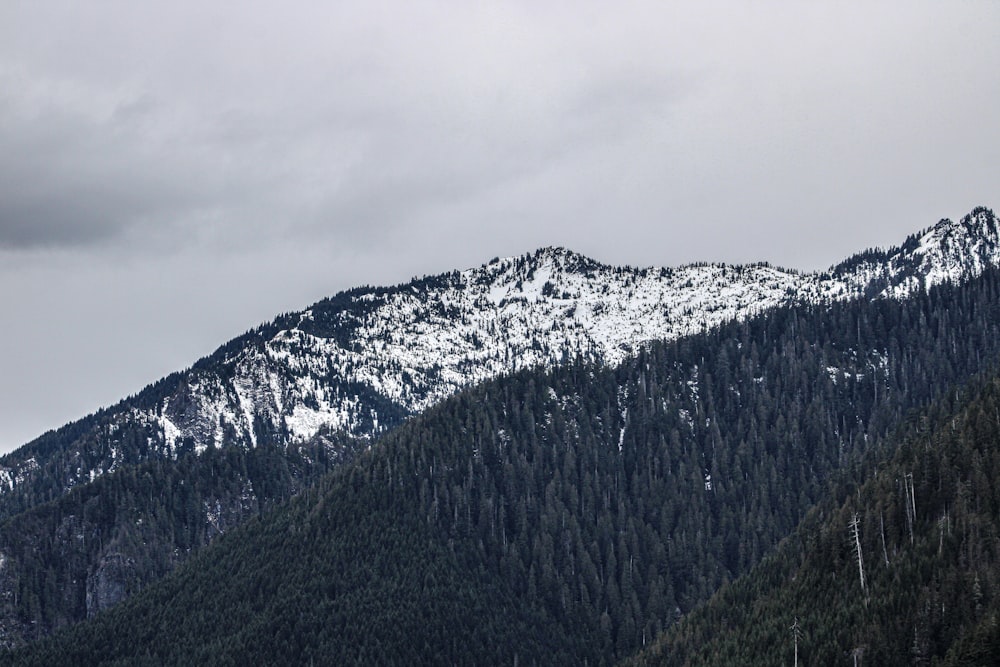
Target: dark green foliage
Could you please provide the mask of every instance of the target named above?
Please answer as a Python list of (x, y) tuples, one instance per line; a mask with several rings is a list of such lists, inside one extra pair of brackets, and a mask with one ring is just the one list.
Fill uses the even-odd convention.
[[(793, 648), (791, 627), (797, 620), (802, 632), (798, 653), (804, 664), (850, 664), (856, 649), (863, 665), (1000, 665), (1000, 486), (1000, 377), (972, 391), (944, 402), (906, 428), (892, 454), (859, 488), (845, 482), (834, 491), (833, 499), (819, 506), (780, 548), (747, 576), (722, 589), (713, 599), (667, 632), (656, 648), (633, 661), (638, 665), (791, 664)], [(857, 554), (848, 524), (858, 516), (867, 590), (861, 588)]]
[[(99, 617), (96, 622), (77, 627), (56, 642), (39, 644), (27, 664), (235, 664), (470, 664), (469, 656), (480, 656), (487, 663), (537, 662), (540, 655), (551, 655), (563, 662), (572, 661), (568, 639), (544, 633), (545, 622), (514, 603), (512, 595), (480, 568), (470, 567), (469, 554), (449, 546), (406, 500), (370, 483), (363, 467), (346, 472), (268, 516), (266, 521), (251, 520), (236, 536), (224, 535), (209, 549), (194, 557), (179, 573)], [(519, 641), (498, 641), (514, 631)]]
[[(107, 613), (10, 657), (13, 661), (39, 665), (51, 660), (77, 664), (242, 664), (374, 663), (512, 664), (515, 650), (521, 664), (607, 664), (628, 655), (764, 557), (829, 490), (832, 479), (909, 411), (996, 360), (999, 342), (998, 275), (992, 273), (965, 287), (946, 286), (903, 303), (885, 301), (778, 310), (762, 318), (645, 350), (616, 370), (576, 362), (554, 370), (520, 373), (459, 394), (389, 435), (357, 461), (251, 526), (228, 533), (174, 574)], [(845, 566), (846, 524), (840, 519), (822, 556)], [(886, 535), (900, 560), (899, 504), (881, 508), (898, 533)], [(873, 514), (863, 514), (864, 551), (869, 559), (879, 552), (871, 544)], [(914, 468), (917, 493), (929, 493)]]
[[(262, 444), (252, 451), (234, 446), (181, 456), (175, 461), (155, 460), (108, 473), (58, 499), (16, 515), (0, 525), (0, 552), (3, 556), (0, 578), (0, 641), (12, 646), (24, 639), (37, 639), (58, 627), (82, 620), (132, 594), (151, 581), (157, 580), (217, 535), (287, 499), (328, 469), (330, 459), (341, 460), (352, 455), (354, 444), (344, 439), (335, 447), (330, 442), (289, 450)], [(330, 456), (331, 446), (339, 455)]]

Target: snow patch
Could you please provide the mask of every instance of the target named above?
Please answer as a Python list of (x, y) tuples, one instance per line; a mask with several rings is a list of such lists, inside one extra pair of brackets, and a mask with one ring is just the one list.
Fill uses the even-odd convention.
[[(652, 340), (671, 340), (787, 304), (816, 303), (870, 296), (878, 288), (883, 297), (902, 298), (925, 286), (968, 278), (1000, 263), (1000, 244), (994, 215), (982, 208), (958, 223), (943, 221), (912, 239), (901, 249), (863, 257), (821, 274), (805, 274), (764, 265), (735, 266), (702, 264), (669, 269), (609, 267), (557, 247), (497, 260), (483, 266), (395, 288), (351, 292), (337, 296), (338, 309), (323, 301), (300, 314), (298, 324), (225, 354), (211, 364), (188, 372), (186, 386), (155, 410), (122, 412), (108, 428), (110, 439), (127, 420), (160, 428), (149, 444), (175, 454), (179, 443), (191, 437), (198, 453), (210, 445), (221, 446), (229, 435), (254, 447), (257, 443), (256, 423), (286, 430), (291, 443), (308, 439), (326, 427), (367, 438), (386, 427), (368, 395), (393, 404), (401, 414), (415, 414), (470, 385), (524, 368), (548, 366), (577, 358), (612, 364), (620, 363)], [(889, 362), (884, 352), (873, 352), (841, 367), (825, 368), (834, 383), (865, 377), (860, 371), (877, 373)], [(32, 472), (28, 462), (0, 468), (0, 491), (10, 489)], [(81, 480), (113, 467), (121, 454), (111, 442), (111, 460), (79, 473)], [(699, 401), (698, 370), (694, 371), (682, 400)], [(678, 417), (694, 431), (692, 413), (680, 407)], [(622, 449), (627, 415), (618, 440)]]

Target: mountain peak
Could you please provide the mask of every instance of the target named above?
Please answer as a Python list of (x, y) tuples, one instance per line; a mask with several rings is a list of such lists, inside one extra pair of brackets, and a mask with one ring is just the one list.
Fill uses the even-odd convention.
[[(57, 479), (63, 493), (122, 467), (146, 460), (166, 460), (228, 446), (257, 449), (266, 457), (283, 448), (299, 458), (283, 468), (320, 466), (348, 458), (374, 437), (473, 384), (522, 369), (550, 368), (576, 358), (610, 365), (625, 362), (651, 341), (670, 341), (786, 305), (902, 299), (940, 282), (968, 280), (1000, 264), (996, 217), (991, 210), (980, 206), (957, 222), (943, 220), (910, 237), (899, 247), (862, 253), (824, 274), (800, 273), (760, 264), (736, 266), (703, 263), (671, 268), (637, 268), (605, 265), (562, 246), (548, 246), (514, 257), (499, 258), (476, 268), (428, 276), (392, 287), (357, 287), (324, 299), (303, 312), (288, 313), (228, 343), (186, 371), (176, 373), (114, 407), (53, 432), (0, 460), (0, 509), (15, 507), (26, 498), (47, 498)], [(244, 465), (245, 486), (232, 486), (240, 496), (231, 509), (216, 499), (205, 505), (211, 529), (217, 532), (264, 506)], [(848, 369), (825, 366), (833, 381), (864, 378), (890, 366), (887, 351), (858, 349), (870, 363), (852, 355)], [(693, 410), (670, 411), (669, 423), (694, 427)], [(698, 402), (697, 381), (686, 374), (677, 387)], [(704, 470), (704, 489), (716, 493), (726, 482)], [(614, 429), (612, 435), (621, 451), (625, 431)], [(4, 640), (4, 616), (0, 612), (0, 645)], [(651, 391), (641, 410), (656, 402)], [(755, 385), (759, 376), (753, 374), (743, 386)], [(272, 459), (252, 458), (254, 467)]]
[(930, 235), (938, 237), (950, 237), (957, 234), (973, 238), (995, 238), (997, 234), (997, 221), (996, 216), (992, 210), (984, 206), (979, 206), (964, 216), (957, 222), (945, 217), (934, 225), (915, 236), (924, 237)]
[(978, 206), (974, 210), (962, 218), (961, 224), (968, 229), (978, 231), (979, 235), (996, 237), (998, 229), (997, 217), (991, 209), (984, 206)]
[(945, 282), (955, 282), (981, 275), (989, 266), (1000, 266), (1000, 238), (996, 216), (991, 209), (980, 205), (957, 222), (944, 217), (935, 224), (907, 237), (901, 245), (886, 249), (870, 249), (855, 255), (835, 266), (821, 277), (828, 279), (842, 280), (870, 296), (878, 295), (895, 298), (904, 298), (917, 289), (930, 287)]
[(599, 262), (562, 246), (546, 246), (524, 256), (528, 262), (536, 266), (542, 266), (546, 265), (572, 272), (581, 272), (602, 266)]
[(563, 246), (543, 246), (545, 247), (538, 248), (532, 255), (536, 257), (547, 257), (558, 258), (580, 256), (579, 254)]
[[(991, 209), (979, 206), (957, 222), (945, 218), (923, 232), (910, 237), (896, 252), (890, 253), (889, 265), (907, 275), (922, 279), (927, 286), (947, 281), (952, 282), (980, 275), (989, 266), (1000, 265), (1000, 242), (996, 217)], [(901, 283), (905, 289), (907, 284)]]
[[(123, 403), (106, 414), (108, 420), (133, 423), (149, 432), (151, 447), (170, 457), (187, 441), (198, 451), (228, 441), (256, 447), (258, 437), (277, 438), (283, 443), (304, 442), (324, 432), (344, 432), (368, 438), (470, 384), (521, 368), (551, 364), (579, 356), (616, 364), (650, 340), (670, 340), (785, 304), (877, 297), (901, 298), (941, 282), (969, 279), (1000, 263), (996, 216), (989, 208), (978, 207), (959, 222), (943, 221), (907, 239), (901, 247), (862, 253), (823, 274), (801, 274), (763, 265), (730, 266), (705, 264), (659, 269), (608, 266), (562, 246), (547, 246), (515, 257), (497, 258), (480, 267), (425, 278), (391, 288), (355, 288), (323, 300), (301, 313), (291, 313), (221, 347), (215, 354), (143, 393), (141, 401)], [(11, 478), (30, 474), (29, 454), (18, 454), (20, 463), (11, 464)], [(118, 463), (112, 447), (100, 465), (109, 470)], [(92, 471), (80, 468), (80, 480)]]

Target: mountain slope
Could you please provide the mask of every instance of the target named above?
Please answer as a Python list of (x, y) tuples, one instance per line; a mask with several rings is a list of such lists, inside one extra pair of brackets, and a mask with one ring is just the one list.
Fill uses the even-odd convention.
[[(893, 665), (991, 665), (1000, 662), (1000, 495), (996, 482), (1000, 472), (1000, 379), (997, 375), (959, 398), (953, 397), (908, 427), (893, 455), (856, 488), (846, 484), (815, 510), (777, 552), (746, 576), (720, 591), (710, 602), (670, 629), (658, 644), (629, 664), (643, 665), (787, 664), (793, 658), (795, 639), (789, 628), (798, 624), (798, 658), (809, 664), (844, 664), (855, 654), (862, 664)], [(856, 541), (851, 525), (859, 525)]]
[[(321, 302), (306, 311), (283, 316), (229, 343), (185, 372), (173, 374), (116, 406), (47, 434), (0, 461), (0, 577), (0, 643), (17, 644), (105, 609), (164, 573), (222, 531), (300, 491), (330, 467), (344, 463), (379, 434), (465, 386), (517, 368), (565, 363), (574, 357), (606, 364), (633, 357), (650, 339), (678, 337), (730, 319), (743, 319), (782, 303), (824, 303), (854, 298), (919, 296), (925, 287), (946, 279), (969, 281), (997, 262), (997, 223), (991, 211), (978, 209), (958, 223), (942, 221), (891, 250), (866, 252), (822, 274), (804, 275), (764, 266), (736, 267), (701, 265), (670, 269), (609, 268), (563, 249), (547, 249), (518, 258), (494, 261), (481, 268), (424, 279), (393, 288), (358, 288)], [(895, 362), (902, 347), (879, 343), (870, 349), (855, 347), (852, 358), (828, 366), (833, 381), (878, 371)], [(900, 380), (902, 392), (960, 378), (972, 354), (989, 356), (992, 342), (965, 351), (955, 368), (907, 370), (914, 378)], [(165, 489), (187, 487), (165, 497), (142, 495), (143, 465)], [(760, 544), (727, 565), (730, 574), (760, 556)], [(98, 489), (112, 489), (96, 512), (90, 509)], [(103, 476), (118, 474), (113, 483), (88, 489)], [(937, 326), (950, 330), (949, 315), (936, 314)]]
[(565, 250), (549, 248), (516, 258), (494, 261), (480, 268), (421, 279), (393, 288), (359, 288), (325, 300), (300, 313), (289, 314), (232, 341), (184, 372), (170, 376), (114, 407), (48, 434), (0, 460), (0, 516), (5, 516), (128, 463), (228, 444), (254, 447), (261, 439), (285, 444), (309, 442), (341, 430), (357, 437), (372, 437), (466, 386), (520, 368), (556, 363), (578, 356), (613, 364), (633, 353), (646, 341), (678, 338), (733, 319), (743, 319), (780, 304), (813, 303), (867, 296), (903, 297), (946, 280), (969, 279), (1000, 262), (996, 216), (980, 207), (957, 223), (944, 220), (891, 250), (866, 252), (822, 274), (801, 274), (764, 265), (745, 266), (695, 265), (673, 269), (638, 269), (610, 267)]
[[(388, 435), (366, 453), (278, 509), (216, 540), (174, 574), (87, 623), (7, 657), (16, 664), (45, 664), (57, 659), (75, 664), (238, 664), (250, 657), (269, 664), (376, 662), (380, 664), (434, 662), (542, 664), (607, 664), (627, 655), (760, 559), (827, 491), (829, 480), (841, 467), (863, 453), (912, 407), (926, 402), (1000, 356), (1000, 272), (993, 270), (961, 286), (946, 285), (903, 301), (884, 300), (779, 309), (763, 317), (645, 349), (616, 369), (579, 361), (545, 371), (527, 371), (461, 392)], [(454, 628), (466, 628), (471, 640), (456, 644)]]
[(246, 519), (263, 513), (313, 482), (322, 472), (352, 456), (351, 443), (345, 441), (342, 458), (331, 461), (323, 458), (326, 449), (281, 448), (263, 444), (251, 450), (235, 446), (209, 449), (200, 456), (183, 456), (175, 460), (155, 459), (117, 470), (75, 488), (56, 500), (37, 505), (0, 523), (0, 645), (10, 646), (42, 637), (55, 628), (94, 616), (172, 570), (193, 552)]

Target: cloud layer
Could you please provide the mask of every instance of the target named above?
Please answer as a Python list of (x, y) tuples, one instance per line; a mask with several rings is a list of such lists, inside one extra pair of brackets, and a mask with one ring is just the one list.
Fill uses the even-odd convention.
[[(805, 269), (823, 268), (858, 249), (897, 242), (919, 227), (992, 201), (1000, 174), (1000, 127), (997, 123), (1000, 5), (992, 2), (882, 4), (878, 3), (473, 3), (408, 2), (336, 3), (138, 3), (122, 1), (97, 4), (8, 2), (0, 10), (0, 303), (16, 326), (0, 334), (4, 363), (0, 447), (16, 445), (31, 435), (128, 393), (259, 321), (354, 284), (395, 282), (549, 244), (565, 245), (608, 262), (665, 265), (704, 260), (739, 262), (764, 260)], [(84, 359), (117, 358), (102, 367)]]

